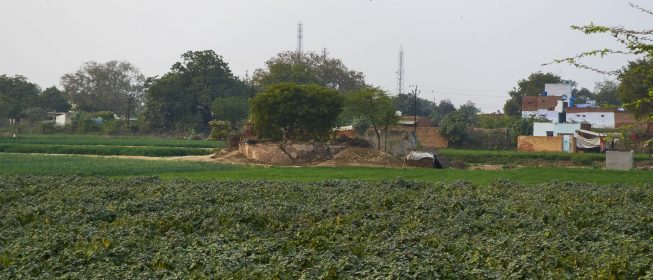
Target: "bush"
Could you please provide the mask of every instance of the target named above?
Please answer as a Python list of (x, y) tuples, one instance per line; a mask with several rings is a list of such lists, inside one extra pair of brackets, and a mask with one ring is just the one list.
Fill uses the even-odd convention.
[(50, 121), (46, 122), (42, 122), (39, 124), (37, 129), (39, 133), (46, 134), (51, 134), (56, 132), (56, 130), (55, 123)]
[(230, 123), (226, 121), (214, 120), (209, 122), (209, 125), (211, 129), (209, 139), (212, 140), (225, 140), (225, 139), (231, 130), (230, 125)]
[(337, 119), (342, 110), (344, 99), (337, 91), (317, 85), (300, 85), (292, 83), (280, 83), (267, 88), (252, 100), (252, 119), (256, 133), (261, 137), (276, 140), (312, 140), (323, 141), (329, 138), (332, 130), (336, 125)]

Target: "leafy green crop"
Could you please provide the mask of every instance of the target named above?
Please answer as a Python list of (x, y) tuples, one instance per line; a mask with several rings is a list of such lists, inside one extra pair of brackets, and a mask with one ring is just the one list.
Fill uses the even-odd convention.
[(192, 140), (176, 139), (153, 137), (118, 137), (114, 136), (84, 135), (54, 134), (52, 135), (20, 135), (15, 138), (8, 136), (0, 136), (0, 143), (7, 144), (34, 144), (57, 145), (79, 145), (86, 146), (93, 145), (116, 146), (145, 146), (168, 147), (206, 148), (219, 148), (224, 146), (224, 142), (220, 141), (212, 141)]
[(34, 144), (0, 144), (0, 152), (9, 153), (35, 153), (58, 154), (114, 155), (145, 156), (163, 157), (170, 156), (205, 155), (211, 154), (213, 150), (204, 148), (168, 147), (135, 147), (113, 146), (108, 146), (92, 145), (88, 146), (74, 145), (56, 145)]
[(155, 177), (138, 177), (127, 179), (110, 179), (99, 177), (62, 177), (0, 176), (0, 278), (187, 278), (259, 278), (322, 279), (345, 278), (465, 278), (646, 279), (653, 277), (653, 192), (650, 185), (637, 186), (560, 183), (525, 186), (501, 179), (487, 186), (477, 186), (463, 181), (430, 184), (400, 179), (375, 183), (349, 180), (330, 180), (313, 183), (258, 181), (197, 182), (182, 180), (163, 181)]
[[(445, 149), (441, 149), (437, 151), (449, 160), (453, 160), (468, 163), (512, 164), (518, 164), (520, 160), (562, 161), (570, 161), (582, 165), (588, 165), (588, 163), (599, 161), (601, 162), (605, 161), (605, 153), (575, 153), (553, 152), (534, 152), (512, 151), (469, 150)], [(652, 155), (648, 154), (635, 154), (634, 161), (653, 161)]]

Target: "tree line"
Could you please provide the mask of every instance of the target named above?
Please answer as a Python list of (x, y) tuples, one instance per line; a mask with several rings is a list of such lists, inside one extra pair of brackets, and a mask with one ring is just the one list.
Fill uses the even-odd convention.
[(521, 117), (521, 99), (525, 96), (540, 95), (546, 83), (567, 83), (572, 85), (577, 102), (595, 100), (602, 106), (624, 106), (639, 117), (651, 116), (651, 103), (639, 102), (650, 95), (653, 77), (653, 60), (648, 56), (632, 62), (621, 70), (617, 80), (597, 83), (594, 89), (577, 88), (575, 82), (550, 73), (534, 73), (522, 80), (509, 93), (504, 108), (505, 117), (479, 115), (480, 111), (472, 101), (457, 107), (449, 100), (432, 101), (409, 94), (390, 95), (380, 88), (367, 84), (363, 73), (347, 68), (341, 60), (312, 52), (300, 53), (290, 51), (280, 53), (266, 62), (263, 68), (257, 69), (251, 77), (238, 77), (233, 74), (223, 57), (211, 50), (185, 52), (163, 75), (146, 78), (134, 64), (124, 61), (86, 62), (77, 71), (63, 75), (60, 82), (61, 89), (53, 86), (43, 90), (23, 76), (0, 76), (0, 117), (16, 123), (32, 123), (44, 119), (48, 112), (65, 112), (70, 110), (92, 113), (85, 115), (110, 119), (115, 114), (123, 120), (124, 125), (145, 133), (208, 133), (212, 123), (224, 127), (223, 122), (232, 129), (238, 128), (251, 118), (255, 130), (260, 136), (271, 139), (324, 139), (333, 127), (348, 125), (373, 128), (380, 142), (379, 132), (397, 122), (396, 110), (405, 115), (415, 115), (429, 118), (453, 144), (463, 141), (465, 127), (476, 126), (489, 128), (502, 127), (524, 127)]

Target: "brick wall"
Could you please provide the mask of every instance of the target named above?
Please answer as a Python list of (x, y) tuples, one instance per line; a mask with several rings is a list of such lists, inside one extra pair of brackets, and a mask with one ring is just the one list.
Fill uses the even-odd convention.
[(550, 152), (561, 152), (563, 140), (562, 136), (547, 137), (545, 136), (518, 136), (518, 151), (528, 151), (535, 152), (539, 151)]

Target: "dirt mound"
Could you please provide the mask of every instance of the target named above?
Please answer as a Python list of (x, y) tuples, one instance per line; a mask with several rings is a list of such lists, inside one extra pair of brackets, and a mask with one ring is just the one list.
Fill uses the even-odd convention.
[(218, 152), (212, 156), (210, 157), (213, 159), (217, 161), (228, 163), (239, 164), (248, 164), (252, 163), (237, 149), (232, 148), (230, 149), (223, 149)]
[(317, 164), (320, 166), (336, 166), (340, 165), (357, 166), (402, 166), (402, 161), (389, 154), (387, 154), (372, 148), (352, 147), (348, 147), (334, 155), (333, 159)]
[[(309, 163), (305, 163), (301, 165), (333, 166), (383, 166), (402, 167), (402, 161), (391, 155), (376, 150), (372, 148), (352, 147), (341, 147), (343, 148), (333, 149), (333, 154), (328, 159), (318, 160)], [(255, 160), (249, 159), (237, 149), (224, 149), (210, 157), (215, 161), (234, 164), (261, 165), (269, 166), (270, 165), (282, 165), (284, 164), (262, 162), (261, 160)], [(289, 162), (287, 165), (297, 165)]]

